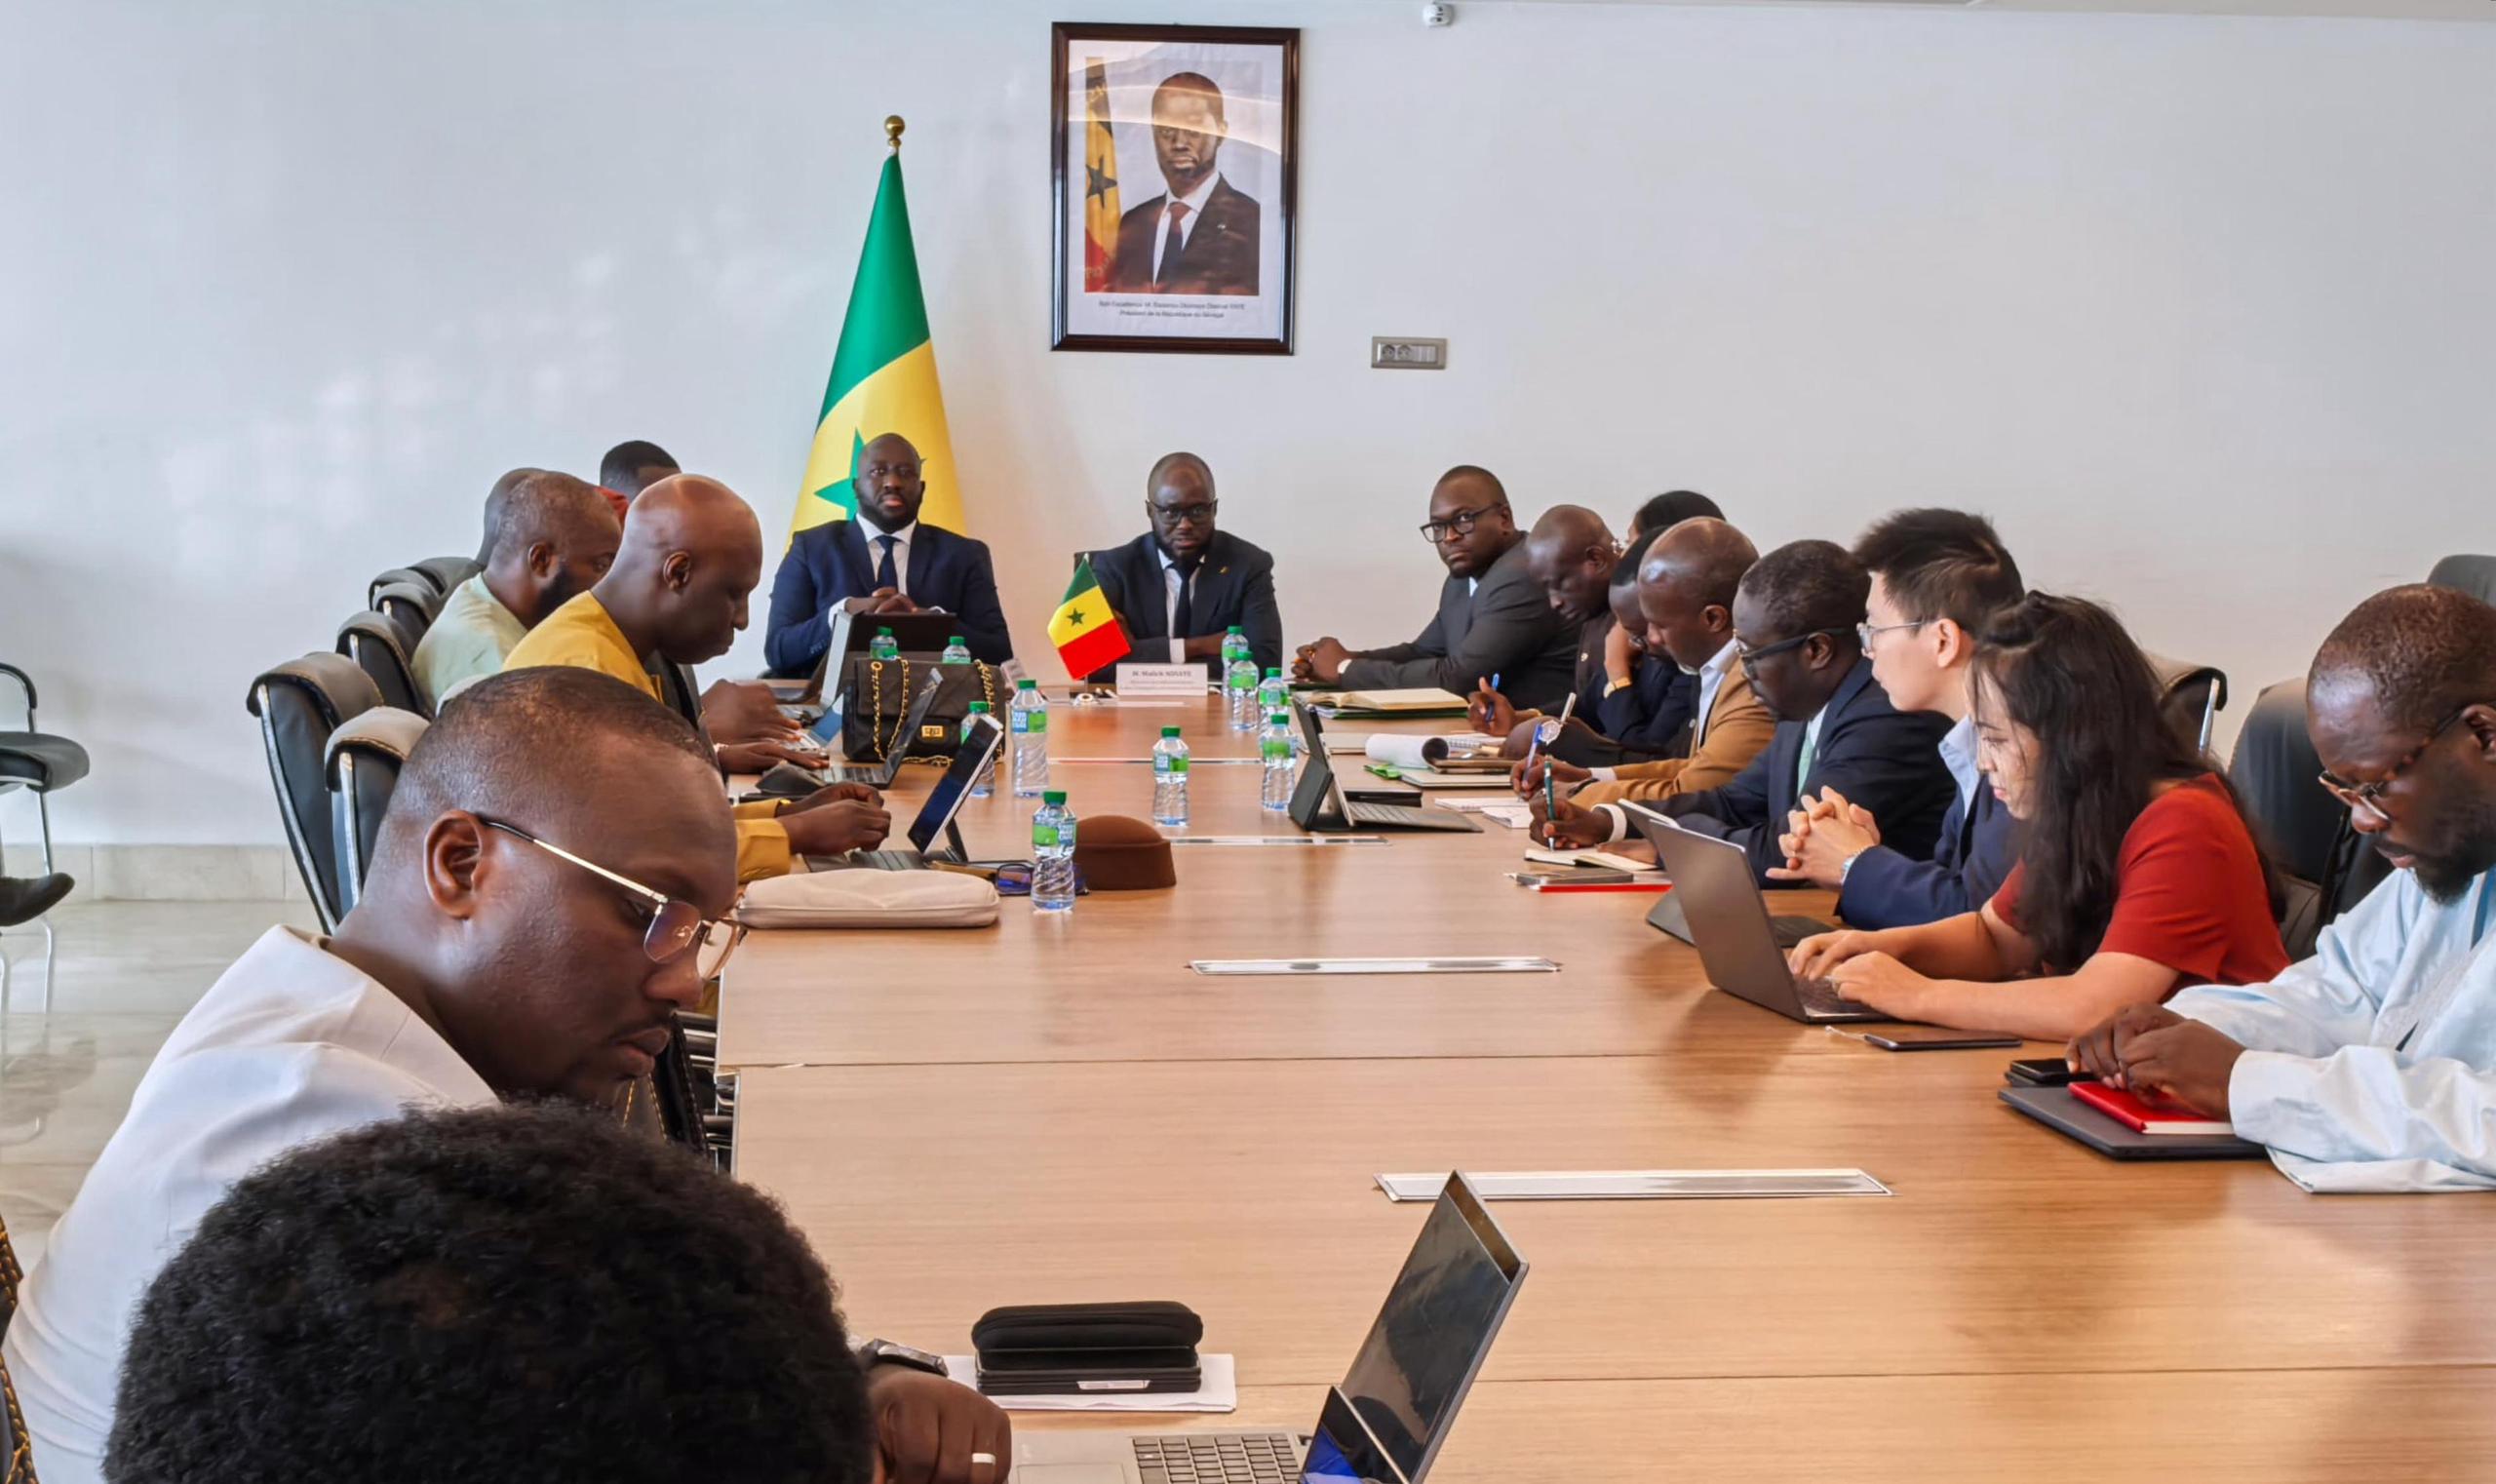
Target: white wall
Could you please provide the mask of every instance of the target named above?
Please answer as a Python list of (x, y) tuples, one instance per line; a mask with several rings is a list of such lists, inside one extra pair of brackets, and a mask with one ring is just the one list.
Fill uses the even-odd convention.
[[(1071, 545), (1130, 535), (1149, 459), (1190, 446), (1219, 470), (1227, 524), (1275, 549), (1293, 637), (1401, 638), (1425, 612), (1438, 569), (1414, 530), (1434, 472), (1461, 459), (1498, 469), (1524, 509), (1575, 498), (1614, 511), (1675, 484), (1713, 492), (1764, 546), (1805, 534), (1846, 538), (1899, 502), (1970, 503), (1996, 514), (2035, 581), (2113, 599), (2151, 645), (2213, 658), (2249, 689), (2295, 669), (2351, 602), (2453, 549), (2487, 548), (2496, 421), (2485, 413), (2496, 303), (2496, 27), (2452, 23), (1465, 3), (1453, 29), (1424, 31), (1410, 4), (815, 0), (437, 4), (18, 0), (0, 19), (0, 644), (46, 683), (45, 722), (93, 747), (98, 775), (59, 801), (64, 840), (219, 842), (279, 839), (243, 692), (257, 668), (326, 643), (375, 568), (471, 546), (487, 484), (519, 462), (582, 471), (617, 438), (650, 436), (748, 494), (775, 535), (792, 506), (881, 154), (879, 118), (901, 111), (919, 252), (974, 530), (997, 544), (1017, 635), (1034, 652)], [(1305, 25), (1299, 354), (1286, 360), (1052, 355), (1047, 348), (1047, 22), (1123, 17)], [(1447, 335), (1453, 368), (1438, 375), (1366, 371), (1370, 333)]]

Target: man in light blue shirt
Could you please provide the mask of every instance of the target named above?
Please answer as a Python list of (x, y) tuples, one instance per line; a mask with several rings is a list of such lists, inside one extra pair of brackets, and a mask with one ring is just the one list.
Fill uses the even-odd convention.
[(2164, 1007), (2129, 1008), (2071, 1045), (2076, 1068), (2233, 1122), (2239, 1135), (2268, 1145), (2280, 1169), (2308, 1190), (2326, 1191), (2496, 1190), (2496, 609), (2460, 592), (2415, 585), (2390, 590), (2364, 602), (2326, 639), (2308, 680), (2309, 731), (2327, 769), (2320, 783), (2350, 807), (2352, 822), (2398, 872), (2319, 937), (2316, 954), (2269, 984), (2186, 989)]

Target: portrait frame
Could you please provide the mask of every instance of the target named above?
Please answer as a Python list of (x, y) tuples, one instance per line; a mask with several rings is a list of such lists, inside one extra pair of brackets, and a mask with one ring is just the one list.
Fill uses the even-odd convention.
[[(1299, 28), (1060, 22), (1051, 25), (1052, 351), (1291, 355), (1294, 330)], [(1205, 123), (1190, 130), (1169, 120)]]

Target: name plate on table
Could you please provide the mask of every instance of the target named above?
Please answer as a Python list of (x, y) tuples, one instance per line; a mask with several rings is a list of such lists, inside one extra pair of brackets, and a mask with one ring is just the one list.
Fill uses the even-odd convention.
[(1557, 961), (1542, 957), (1359, 957), (1190, 960), (1189, 968), (1203, 976), (1401, 974), (1548, 973), (1561, 969)]
[(1201, 699), (1209, 692), (1205, 669), (1198, 664), (1146, 663), (1121, 662), (1115, 666), (1115, 693), (1119, 700), (1177, 698)]
[[(1859, 1169), (1800, 1169), (1796, 1170), (1682, 1170), (1467, 1173), (1466, 1178), (1484, 1200), (1543, 1200), (1774, 1198), (1842, 1195), (1891, 1195), (1889, 1188)], [(1434, 1201), (1449, 1180), (1444, 1173), (1424, 1174), (1381, 1174), (1375, 1179), (1393, 1202)]]

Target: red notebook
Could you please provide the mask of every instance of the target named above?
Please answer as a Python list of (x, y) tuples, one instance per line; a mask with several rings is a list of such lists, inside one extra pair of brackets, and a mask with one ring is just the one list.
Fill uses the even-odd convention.
[(2146, 1100), (2129, 1091), (2114, 1088), (2092, 1080), (2071, 1083), (2068, 1090), (2078, 1100), (2110, 1116), (2144, 1135), (2233, 1135), (2231, 1122), (2207, 1118), (2190, 1109), (2169, 1102)]

